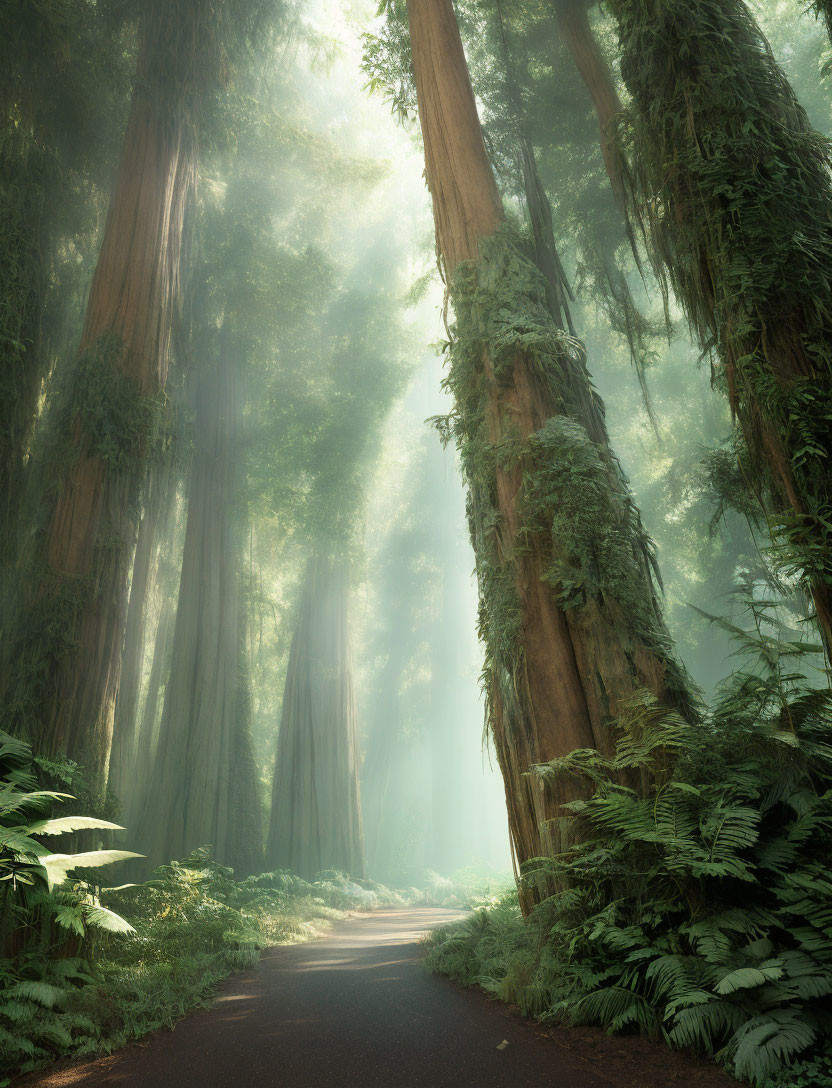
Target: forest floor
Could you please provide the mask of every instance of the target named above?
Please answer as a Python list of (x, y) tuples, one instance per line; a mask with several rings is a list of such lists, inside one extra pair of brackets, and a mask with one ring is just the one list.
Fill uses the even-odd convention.
[(418, 907), (357, 914), (336, 925), (330, 935), (307, 944), (272, 948), (263, 953), (258, 969), (233, 976), (220, 985), (213, 1005), (188, 1016), (171, 1031), (159, 1031), (109, 1057), (31, 1075), (18, 1083), (29, 1088), (171, 1088), (226, 1088), (278, 1084), (285, 1088), (564, 1088), (729, 1088), (736, 1083), (714, 1067), (668, 1051), (664, 1046), (635, 1038), (611, 1038), (596, 1029), (540, 1027), (478, 990), (464, 990), (424, 970), (419, 938), (427, 929), (462, 916), (462, 911)]

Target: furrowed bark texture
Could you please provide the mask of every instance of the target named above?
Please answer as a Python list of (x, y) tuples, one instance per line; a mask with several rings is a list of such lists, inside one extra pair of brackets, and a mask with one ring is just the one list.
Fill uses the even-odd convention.
[(324, 869), (337, 869), (362, 878), (366, 872), (359, 781), (360, 754), (349, 636), (349, 578), (346, 563), (317, 556), (309, 562), (288, 666), (277, 751), (267, 859), (268, 868), (288, 868), (309, 879)]
[(106, 781), (127, 606), (127, 581), (138, 516), (137, 502), (144, 458), (152, 437), (158, 397), (165, 385), (173, 310), (177, 296), (180, 252), (185, 204), (194, 179), (196, 147), (192, 124), (186, 115), (170, 113), (168, 100), (181, 68), (190, 73), (195, 45), (188, 20), (170, 59), (173, 70), (162, 74), (156, 53), (168, 46), (169, 18), (160, 18), (158, 4), (147, 6), (141, 25), (135, 90), (97, 267), (92, 281), (81, 341), (76, 380), (65, 413), (42, 571), (12, 654), (6, 698), (8, 725), (27, 735), (42, 754), (70, 756), (84, 765), (90, 781), (99, 789)]
[[(486, 653), (490, 725), (505, 784), (512, 842), (518, 862), (556, 850), (568, 841), (559, 819), (562, 804), (579, 796), (571, 780), (550, 789), (527, 770), (583, 747), (611, 752), (610, 720), (637, 688), (646, 688), (668, 704), (688, 708), (683, 678), (672, 657), (651, 583), (649, 545), (607, 441), (601, 402), (592, 388), (580, 350), (551, 323), (544, 277), (505, 238), (502, 209), (484, 146), (459, 34), (450, 0), (410, 0), (408, 5), (419, 110), (440, 253), (449, 279), (456, 318), (450, 380), (456, 406), (450, 425), (460, 448), (469, 490), (469, 513), (480, 587), (480, 627)], [(607, 526), (602, 537), (591, 522)]]
[(631, 216), (645, 230), (655, 268), (667, 277), (703, 346), (714, 348), (718, 360), (717, 377), (741, 426), (760, 482), (769, 489), (775, 556), (788, 574), (799, 574), (812, 594), (827, 653), (832, 645), (832, 229), (832, 179), (828, 147), (814, 131), (743, 0), (610, 0), (607, 6), (619, 26), (622, 75), (633, 98), (634, 158), (629, 195)]
[(237, 409), (234, 366), (224, 349), (215, 368), (205, 362), (199, 382), (194, 456), (188, 502), (188, 514), (170, 671), (151, 778), (146, 795), (145, 810), (135, 840), (152, 865), (184, 856), (200, 846), (212, 846), (215, 859), (245, 875), (258, 869), (262, 860), (256, 781), (251, 753), (246, 670), (241, 667), (241, 638), (244, 632), (239, 582), (241, 552), (234, 523), (236, 421)]

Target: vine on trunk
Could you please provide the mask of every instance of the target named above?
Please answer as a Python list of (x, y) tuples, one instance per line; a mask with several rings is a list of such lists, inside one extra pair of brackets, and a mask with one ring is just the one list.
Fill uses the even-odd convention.
[(721, 363), (716, 375), (740, 423), (758, 482), (772, 499), (771, 525), (777, 562), (811, 590), (828, 651), (832, 637), (832, 195), (829, 143), (814, 131), (743, 0), (610, 0), (609, 8), (619, 25), (623, 77), (634, 99), (629, 142), (632, 165), (627, 180), (629, 213), (647, 240), (655, 270), (674, 291), (704, 349), (714, 349)]

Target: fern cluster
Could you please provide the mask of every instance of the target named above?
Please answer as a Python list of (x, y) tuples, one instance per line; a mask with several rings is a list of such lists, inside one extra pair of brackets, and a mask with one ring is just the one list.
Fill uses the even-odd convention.
[[(634, 700), (621, 722), (616, 754), (608, 760), (593, 751), (580, 751), (530, 772), (545, 779), (576, 775), (590, 785), (592, 795), (569, 806), (581, 829), (569, 853), (527, 864), (523, 880), (558, 887), (525, 924), (511, 900), (431, 939), (430, 962), (434, 969), (469, 983), (478, 982), (537, 1017), (601, 1025), (613, 1032), (636, 1030), (717, 1059), (739, 1078), (757, 1084), (785, 1084), (784, 1069), (816, 1068), (819, 1079), (804, 1082), (822, 1086), (830, 1063), (824, 1049), (832, 1027), (832, 883), (827, 869), (832, 847), (832, 693), (809, 685), (790, 664), (807, 648), (762, 632), (746, 636), (746, 649), (756, 649), (758, 661), (727, 680), (704, 725), (693, 728), (645, 694)], [(642, 795), (619, 784), (623, 768), (635, 769), (649, 787)]]
[[(254, 966), (262, 947), (307, 940), (320, 934), (347, 911), (404, 904), (409, 900), (373, 881), (356, 882), (341, 873), (328, 870), (311, 883), (285, 870), (237, 881), (232, 870), (215, 863), (206, 847), (181, 860), (159, 867), (148, 882), (108, 890), (108, 899), (130, 922), (108, 910), (109, 931), (122, 929), (126, 936), (118, 941), (100, 933), (93, 943), (78, 881), (50, 894), (50, 906), (65, 935), (36, 917), (31, 901), (17, 913), (26, 926), (26, 946), (0, 962), (0, 1086), (9, 1082), (2, 1077), (34, 1069), (62, 1057), (82, 1058), (109, 1052), (157, 1028), (169, 1028), (189, 1010), (209, 1002), (216, 983), (234, 971)], [(82, 939), (78, 926), (86, 925)]]

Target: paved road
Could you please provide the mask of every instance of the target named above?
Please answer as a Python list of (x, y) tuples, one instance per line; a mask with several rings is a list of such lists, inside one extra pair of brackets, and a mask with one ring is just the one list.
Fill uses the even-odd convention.
[[(192, 1013), (171, 1032), (160, 1032), (112, 1057), (60, 1070), (29, 1081), (41, 1088), (361, 1088), (609, 1088), (632, 1084), (633, 1062), (586, 1062), (579, 1052), (560, 1046), (502, 1006), (431, 975), (422, 967), (418, 938), (429, 928), (457, 916), (458, 912), (426, 908), (379, 912), (347, 919), (327, 937), (305, 945), (275, 948), (264, 953), (258, 970), (232, 977), (221, 988), (213, 1007)], [(658, 1080), (638, 1081), (659, 1088)], [(685, 1084), (703, 1083), (697, 1075)]]

